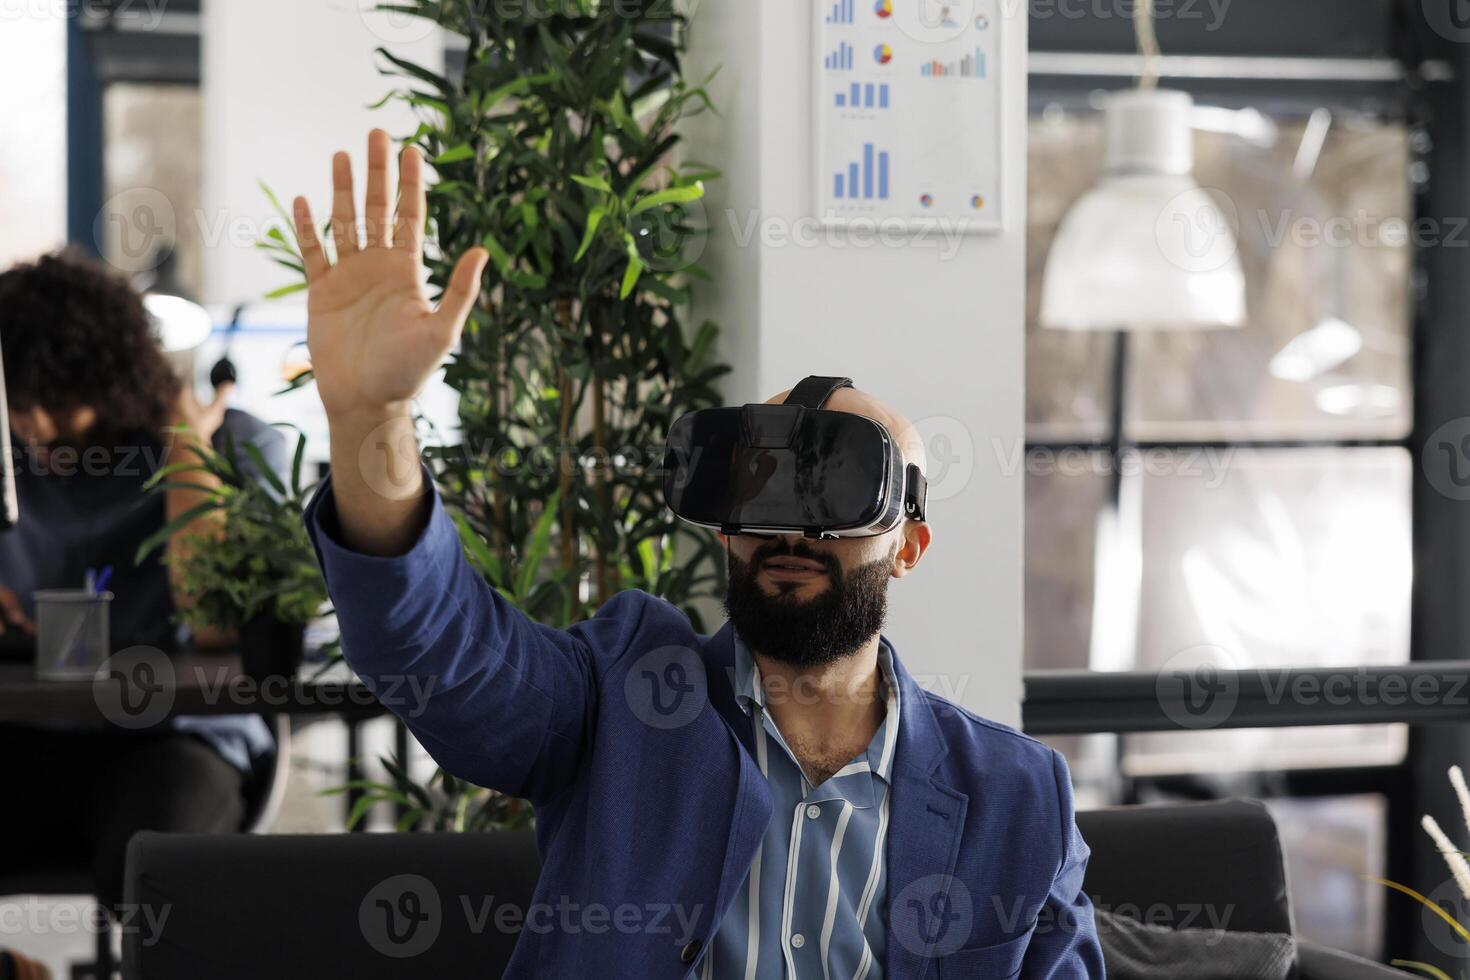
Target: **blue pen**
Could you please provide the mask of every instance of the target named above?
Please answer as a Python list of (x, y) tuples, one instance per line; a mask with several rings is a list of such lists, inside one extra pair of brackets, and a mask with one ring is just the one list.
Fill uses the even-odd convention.
[[(86, 641), (77, 642), (83, 629), (93, 613), (90, 607), (76, 623), (63, 646), (64, 661), (70, 665), (76, 665), (84, 660), (88, 650)], [(84, 587), (89, 596), (96, 596), (103, 592), (113, 572), (113, 566), (103, 566), (101, 572), (88, 568), (84, 574)], [(69, 654), (64, 651), (74, 651)]]

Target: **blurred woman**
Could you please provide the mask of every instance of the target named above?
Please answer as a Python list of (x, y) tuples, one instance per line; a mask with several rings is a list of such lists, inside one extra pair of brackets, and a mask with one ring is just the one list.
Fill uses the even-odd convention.
[[(134, 553), (146, 538), (202, 501), (200, 491), (183, 488), (145, 495), (144, 482), (163, 465), (192, 460), (191, 445), (253, 442), (276, 471), (287, 469), (284, 438), (254, 417), (225, 408), (230, 386), (222, 386), (211, 404), (197, 402), (191, 384), (180, 382), (160, 347), (140, 296), (126, 281), (79, 255), (54, 254), (0, 273), (0, 332), (20, 513), (19, 526), (0, 534), (0, 627), (6, 647), (34, 633), (32, 593), (40, 589), (81, 587), (88, 570), (110, 567), (112, 650), (143, 644), (170, 651), (188, 643), (216, 645), (233, 639), (224, 635), (183, 636), (174, 617), (185, 600), (157, 552), (135, 565)], [(128, 839), (137, 831), (236, 832), (245, 817), (244, 791), (275, 743), (261, 717), (173, 718), (166, 728), (140, 732), (0, 724), (0, 841), (0, 875), (33, 870), (89, 869), (104, 907), (115, 910), (122, 902), (124, 854)], [(0, 979), (40, 968), (13, 953), (0, 955)], [(186, 529), (191, 536), (218, 534), (218, 516), (197, 517)], [(184, 478), (203, 489), (218, 479), (205, 473)], [(189, 546), (175, 534), (167, 553)]]

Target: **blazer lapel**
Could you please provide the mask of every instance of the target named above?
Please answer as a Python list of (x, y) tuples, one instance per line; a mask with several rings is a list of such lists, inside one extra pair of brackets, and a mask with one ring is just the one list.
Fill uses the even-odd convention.
[(768, 782), (761, 773), (753, 757), (753, 733), (750, 721), (735, 701), (733, 681), (734, 661), (733, 629), (728, 624), (705, 644), (706, 687), (710, 704), (725, 722), (731, 738), (739, 744), (736, 807), (732, 819), (721, 879), (717, 890), (716, 909), (722, 915), (733, 899), (736, 889), (743, 883), (770, 822), (773, 806)]
[[(901, 690), (900, 733), (894, 761), (890, 827), (887, 844), (888, 868), (888, 932), (884, 972), (888, 980), (920, 980), (929, 974), (936, 951), (948, 951), (963, 945), (967, 938), (947, 934), (952, 922), (967, 933), (973, 920), (970, 903), (980, 897), (955, 892), (953, 875), (970, 798), (946, 783), (934, 773), (949, 748), (929, 702), (894, 654), (894, 667)], [(948, 918), (959, 911), (959, 920)]]

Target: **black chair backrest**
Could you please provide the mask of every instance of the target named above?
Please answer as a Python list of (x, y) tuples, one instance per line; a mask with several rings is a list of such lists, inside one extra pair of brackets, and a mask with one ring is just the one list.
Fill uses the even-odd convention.
[(539, 859), (531, 832), (450, 834), (232, 836), (137, 834), (129, 844), (126, 892), (135, 921), (124, 924), (124, 975), (135, 980), (222, 980), (312, 976), (399, 980), (404, 977), (500, 976), (510, 958), (539, 875)]
[(1084, 887), (1099, 908), (1173, 928), (1222, 928), (1228, 931), (1293, 933), (1285, 867), (1276, 825), (1267, 809), (1257, 801), (1229, 800), (1195, 804), (1119, 807), (1077, 813), (1078, 826), (1092, 851)]

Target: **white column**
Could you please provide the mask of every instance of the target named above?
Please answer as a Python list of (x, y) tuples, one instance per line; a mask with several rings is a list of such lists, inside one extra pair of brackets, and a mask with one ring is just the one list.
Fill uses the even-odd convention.
[[(279, 396), (282, 362), (298, 355), (293, 345), (305, 338), (304, 293), (265, 303), (262, 296), (299, 278), (253, 247), (268, 228), (281, 224), (259, 184), (265, 182), (289, 211), (294, 195), (307, 195), (319, 224), (331, 213), (331, 155), (344, 148), (352, 154), (360, 206), (366, 172), (366, 135), (374, 127), (384, 127), (395, 139), (412, 134), (419, 122), (401, 102), (370, 109), (390, 89), (408, 87), (405, 79), (380, 74), (379, 46), (437, 73), (444, 69), (444, 34), (432, 22), (376, 11), (377, 0), (215, 0), (204, 5), (202, 30), (204, 114), (204, 210), (197, 216), (205, 245), (205, 299), (222, 327), (236, 304), (251, 303), (229, 352), (242, 373), (235, 404), (267, 420), (292, 420), (308, 434), (308, 459), (325, 460), (328, 448), (325, 421), (314, 388)], [(457, 395), (436, 382), (420, 398), (421, 409), (447, 433), (456, 428)], [(198, 355), (203, 372), (224, 351), (224, 338), (217, 334)]]
[(0, 260), (0, 270), (63, 245), (66, 239), (66, 15), (58, 4), (0, 5), (0, 120), (4, 120), (6, 139), (0, 142)]
[(708, 208), (715, 232), (702, 259), (716, 282), (696, 284), (695, 323), (709, 317), (722, 328), (722, 356), (735, 367), (724, 393), (731, 403), (762, 399), (809, 374), (844, 374), (914, 418), (930, 443), (932, 549), (916, 573), (892, 585), (888, 636), (923, 685), (999, 722), (1018, 724), (1021, 692), (1023, 473), (1015, 463), (1023, 437), (1026, 45), (1025, 5), (1005, 3), (1001, 65), (1004, 232), (939, 242), (860, 246), (851, 237), (816, 235), (795, 243), (788, 232), (812, 214), (812, 0), (700, 0), (692, 13), (688, 75), (696, 79), (721, 68), (710, 90), (721, 115), (706, 115), (689, 126), (689, 156), (725, 170), (724, 179), (712, 185)]
[(360, 181), (365, 171), (366, 133), (380, 125), (396, 137), (411, 135), (418, 123), (407, 108), (396, 104), (375, 110), (367, 108), (394, 87), (405, 87), (404, 81), (379, 74), (378, 46), (438, 72), (443, 66), (443, 35), (433, 23), (374, 11), (376, 0), (252, 0), (205, 3), (203, 13), (204, 171), (205, 177), (203, 227), (206, 244), (206, 301), (227, 306), (253, 300), (290, 280), (291, 273), (270, 263), (252, 244), (275, 217), (257, 182), (265, 181), (288, 208), (292, 196), (305, 193), (322, 219), (329, 213), (331, 197), (330, 157), (338, 149), (349, 149)]

